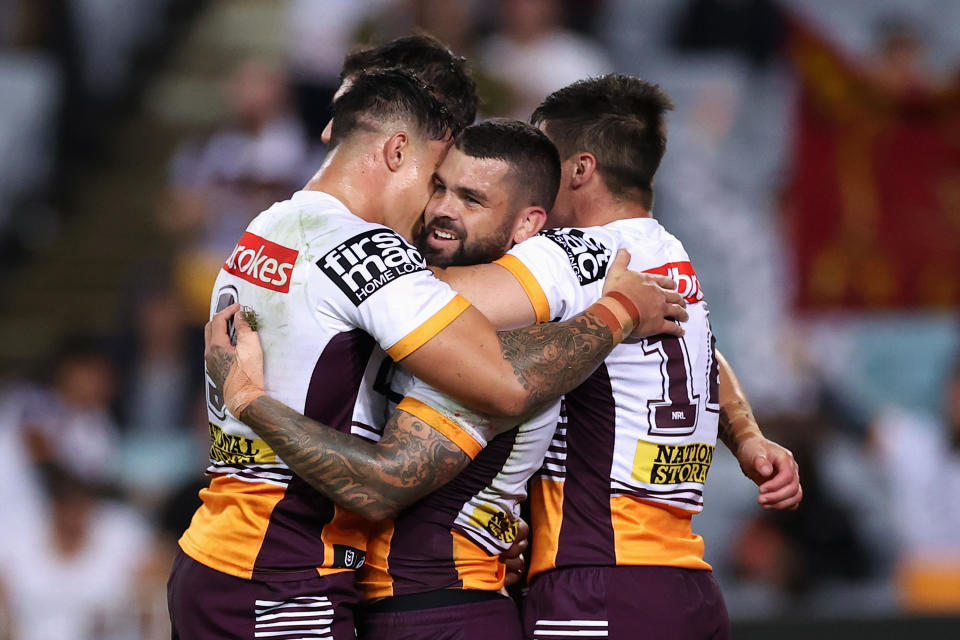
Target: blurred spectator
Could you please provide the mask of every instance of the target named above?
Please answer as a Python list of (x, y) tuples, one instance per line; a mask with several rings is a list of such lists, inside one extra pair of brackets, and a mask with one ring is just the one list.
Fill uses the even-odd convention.
[(15, 552), (5, 554), (0, 569), (6, 608), (9, 615), (9, 636), (18, 640), (108, 640), (112, 638), (135, 637), (137, 622), (131, 615), (133, 588), (143, 560), (149, 530), (136, 514), (121, 505), (104, 501), (87, 482), (56, 465), (45, 465), (41, 471), (49, 516), (46, 524), (22, 539)]
[(22, 417), (23, 433), (27, 441), (31, 460), (59, 465), (74, 475), (88, 482), (105, 482), (110, 478), (118, 433), (118, 429), (110, 411), (115, 394), (115, 371), (105, 346), (101, 340), (87, 336), (73, 336), (66, 339), (60, 349), (52, 369), (52, 384), (50, 389), (38, 392), (27, 405)]
[(960, 612), (960, 502), (955, 497), (960, 494), (960, 359), (958, 359), (945, 386), (943, 416), (939, 419), (897, 408), (888, 408), (881, 412), (872, 427), (872, 452), (885, 480), (889, 498), (887, 505), (899, 554), (897, 586), (903, 605), (911, 610), (932, 612)]
[(282, 68), (266, 61), (248, 60), (234, 70), (225, 89), (231, 112), (231, 121), (204, 141), (192, 141), (182, 144), (174, 158), (171, 169), (171, 185), (161, 221), (180, 243), (182, 250), (175, 277), (190, 318), (199, 323), (205, 322), (208, 313), (210, 289), (217, 271), (253, 217), (277, 201), (286, 198), (310, 176), (304, 176), (307, 147), (305, 134), (300, 124), (291, 114), (286, 74)]
[(123, 357), (123, 384), (119, 409), (122, 427), (128, 431), (165, 435), (172, 431), (183, 431), (187, 425), (191, 401), (196, 391), (203, 386), (203, 365), (198, 353), (202, 353), (202, 337), (188, 325), (183, 304), (171, 288), (162, 285), (149, 288), (134, 301)]
[(562, 6), (559, 0), (501, 0), (500, 5), (500, 28), (482, 44), (480, 54), (481, 63), (508, 84), (512, 99), (507, 113), (498, 114), (526, 120), (544, 97), (555, 90), (582, 78), (611, 72), (611, 64), (603, 51), (597, 43), (562, 27)]

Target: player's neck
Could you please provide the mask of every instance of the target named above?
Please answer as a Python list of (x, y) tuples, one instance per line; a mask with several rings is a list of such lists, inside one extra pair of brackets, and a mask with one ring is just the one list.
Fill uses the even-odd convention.
[(575, 205), (574, 215), (577, 227), (601, 226), (619, 220), (635, 218), (652, 218), (652, 212), (634, 200), (618, 198), (605, 191), (584, 199)]
[(305, 186), (304, 190), (322, 191), (338, 199), (355, 215), (367, 221), (382, 224), (383, 208), (380, 201), (382, 190), (373, 185), (369, 177), (373, 172), (364, 163), (364, 157), (337, 153), (340, 149), (334, 149), (328, 156), (321, 167)]

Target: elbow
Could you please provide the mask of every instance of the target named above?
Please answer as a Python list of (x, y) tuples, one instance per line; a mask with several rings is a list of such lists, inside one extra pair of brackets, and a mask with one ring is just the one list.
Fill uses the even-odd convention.
[(370, 504), (359, 508), (354, 507), (353, 511), (368, 520), (375, 522), (386, 519), (395, 519), (399, 513), (398, 509), (386, 505), (378, 504)]
[(484, 410), (487, 414), (508, 418), (521, 418), (528, 412), (531, 399), (530, 391), (518, 386), (502, 393), (498, 393), (496, 398), (490, 400), (490, 406)]

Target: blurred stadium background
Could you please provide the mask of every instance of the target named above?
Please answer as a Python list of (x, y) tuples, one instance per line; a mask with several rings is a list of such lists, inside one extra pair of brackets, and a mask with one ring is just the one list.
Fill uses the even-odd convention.
[(806, 500), (798, 512), (771, 516), (755, 506), (755, 491), (728, 454), (718, 455), (710, 472), (705, 513), (694, 520), (725, 592), (737, 638), (960, 638), (960, 40), (960, 1), (942, 0), (0, 0), (0, 457), (0, 638), (134, 640), (168, 637), (164, 585), (176, 538), (189, 521), (203, 477), (206, 442), (201, 332), (215, 271), (252, 215), (301, 186), (325, 155), (319, 139), (344, 53), (358, 43), (376, 43), (420, 29), (433, 34), (470, 59), (482, 93), (483, 115), (527, 116), (543, 95), (578, 78), (615, 70), (657, 81), (675, 98), (666, 158), (658, 176), (655, 215), (686, 244), (702, 279), (721, 346), (738, 371), (768, 435), (792, 448), (801, 464)]

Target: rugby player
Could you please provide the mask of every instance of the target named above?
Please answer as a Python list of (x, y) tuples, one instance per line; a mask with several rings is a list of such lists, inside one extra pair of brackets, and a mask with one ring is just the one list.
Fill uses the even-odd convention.
[[(364, 409), (355, 405), (367, 362), (377, 345), (419, 377), (471, 407), (496, 415), (521, 415), (578, 384), (622, 338), (635, 329), (641, 334), (684, 333), (669, 317), (686, 318), (685, 311), (657, 281), (618, 269), (610, 295), (570, 322), (498, 334), (484, 317), (427, 270), (420, 254), (392, 229), (410, 230), (430, 195), (432, 177), (449, 146), (453, 120), (427, 87), (409, 73), (392, 70), (361, 75), (335, 103), (331, 151), (317, 175), (290, 200), (274, 205), (254, 220), (221, 270), (211, 304), (214, 312), (242, 301), (257, 309), (269, 388), (278, 399), (335, 428), (345, 441)], [(182, 538), (168, 593), (175, 638), (244, 637), (297, 631), (303, 637), (353, 637), (353, 571), (363, 563), (368, 527), (365, 520), (325, 499), (289, 470), (283, 458), (234, 417), (246, 413), (271, 417), (284, 406), (242, 386), (226, 404), (213, 385), (208, 396), (211, 436), (211, 486), (201, 493), (203, 504)], [(415, 413), (401, 412), (388, 436), (444, 447), (461, 436), (453, 431), (450, 439)]]
[[(480, 456), (455, 480), (391, 520), (379, 523), (368, 548), (368, 562), (360, 580), (369, 598), (382, 598), (361, 617), (361, 638), (482, 637), (499, 628), (499, 637), (512, 638), (509, 607), (495, 595), (503, 575), (493, 556), (511, 537), (519, 501), (525, 494), (524, 484), (550, 444), (543, 426), (556, 421), (547, 410), (545, 419), (530, 421), (511, 434), (496, 436)], [(437, 172), (437, 189), (426, 210), (427, 222), (418, 244), (429, 259), (444, 264), (466, 264), (498, 258), (512, 243), (521, 241), (543, 218), (539, 210), (531, 225), (529, 211), (511, 215), (503, 205), (530, 190), (531, 172), (513, 166), (514, 180), (503, 181), (504, 166), (488, 157), (511, 146), (532, 147), (516, 124), (490, 122), (466, 130)], [(412, 480), (391, 476), (383, 463), (398, 452), (394, 450), (371, 456), (338, 450), (349, 462), (348, 471), (291, 464), (305, 479), (338, 502), (351, 499), (343, 481), (346, 477), (371, 500), (361, 512), (371, 517), (390, 516), (399, 505), (393, 500), (394, 484), (423, 482), (416, 476), (449, 477), (468, 464), (465, 456), (456, 464), (424, 458)], [(314, 460), (329, 448), (316, 424), (291, 414), (286, 425), (251, 423), (279, 452), (284, 442), (313, 451)], [(745, 470), (762, 479), (771, 472), (763, 456), (768, 449), (778, 467), (790, 468), (779, 475), (796, 473), (788, 451), (766, 442), (742, 460)], [(490, 427), (483, 419), (436, 396), (425, 396), (451, 422)], [(749, 407), (734, 378), (730, 378), (724, 412), (730, 415), (741, 406), (750, 422)], [(444, 228), (460, 242), (428, 245), (430, 235)], [(401, 383), (384, 391), (408, 399), (423, 393)], [(296, 440), (286, 440), (296, 430)]]
[[(691, 517), (702, 509), (703, 486), (718, 432), (737, 457), (745, 473), (759, 485), (759, 502), (769, 508), (794, 508), (802, 496), (796, 465), (790, 452), (763, 438), (732, 372), (715, 350), (703, 291), (684, 247), (652, 218), (653, 178), (666, 147), (664, 113), (673, 106), (659, 87), (628, 76), (614, 74), (575, 83), (547, 97), (531, 118), (556, 144), (562, 160), (562, 182), (550, 222), (567, 228), (551, 230), (517, 246), (495, 264), (447, 271), (443, 277), (498, 323), (512, 325), (553, 318), (565, 319), (596, 291), (604, 274), (593, 266), (622, 247), (631, 250), (633, 269), (674, 275), (689, 306), (685, 337), (658, 336), (618, 347), (586, 382), (564, 397), (561, 421), (543, 467), (531, 489), (532, 532), (531, 589), (524, 606), (527, 637), (571, 638), (594, 634), (612, 638), (729, 638), (729, 624), (723, 598), (703, 557), (703, 540), (691, 531)], [(507, 315), (495, 316), (489, 309), (494, 306)], [(435, 245), (442, 248), (445, 239), (433, 237)]]
[[(359, 74), (375, 69), (400, 68), (410, 70), (423, 80), (441, 102), (445, 105), (459, 130), (473, 123), (476, 115), (477, 99), (475, 83), (468, 72), (465, 59), (455, 55), (443, 44), (429, 35), (419, 34), (398, 38), (378, 47), (364, 48), (350, 53), (345, 57), (340, 76), (341, 84), (334, 96), (334, 101), (345, 92)], [(332, 131), (332, 118), (324, 128), (320, 140), (329, 145)]]

